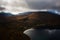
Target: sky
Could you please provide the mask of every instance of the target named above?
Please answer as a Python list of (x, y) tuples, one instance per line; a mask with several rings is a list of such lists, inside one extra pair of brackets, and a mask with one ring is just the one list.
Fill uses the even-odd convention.
[(0, 7), (6, 8), (4, 10), (0, 10), (0, 11), (11, 12), (15, 14), (18, 13), (29, 10), (31, 9), (28, 9), (28, 7), (25, 1), (23, 0), (0, 0)]
[(15, 13), (19, 12), (22, 12), (30, 10), (35, 10), (48, 9), (55, 9), (60, 10), (60, 0), (0, 0), (0, 7), (4, 7), (6, 9), (2, 11), (8, 12), (7, 11), (17, 14)]
[(50, 9), (48, 8), (52, 9), (56, 9), (54, 8), (58, 9), (56, 8), (60, 6), (60, 0), (25, 0), (30, 8), (33, 9)]

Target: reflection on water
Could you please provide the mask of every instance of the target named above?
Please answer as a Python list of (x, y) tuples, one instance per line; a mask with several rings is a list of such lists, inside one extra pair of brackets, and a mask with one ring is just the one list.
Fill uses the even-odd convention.
[(58, 29), (29, 29), (24, 32), (24, 33), (28, 35), (32, 40), (60, 40), (60, 30)]

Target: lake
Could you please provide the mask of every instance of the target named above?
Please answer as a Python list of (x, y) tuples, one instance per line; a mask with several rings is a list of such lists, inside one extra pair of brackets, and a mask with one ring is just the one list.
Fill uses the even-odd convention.
[(31, 38), (31, 40), (60, 40), (60, 29), (36, 29), (33, 28), (29, 29), (23, 32)]

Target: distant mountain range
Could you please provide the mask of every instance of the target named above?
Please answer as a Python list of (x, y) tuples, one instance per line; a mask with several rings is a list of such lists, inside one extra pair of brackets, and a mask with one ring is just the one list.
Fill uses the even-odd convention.
[(0, 16), (14, 16), (10, 13), (0, 12)]
[(21, 13), (17, 15), (12, 15), (11, 13), (7, 13), (1, 12), (0, 15), (1, 20), (4, 20), (2, 21), (6, 20), (6, 22), (9, 21), (13, 21), (11, 22), (18, 20), (24, 21), (22, 20), (28, 20), (30, 22), (34, 23), (39, 21), (39, 23), (44, 23), (48, 24), (52, 23), (53, 24), (60, 23), (60, 15), (59, 15), (56, 13), (48, 11), (37, 11), (35, 12), (29, 12)]
[(58, 10), (50, 10), (52, 9), (46, 11), (42, 10), (44, 11), (39, 10), (37, 11), (32, 11), (28, 12), (30, 11), (19, 13), (16, 15), (13, 14), (8, 12), (0, 12), (0, 16), (26, 16), (32, 13), (33, 12), (50, 12), (50, 14), (54, 14), (52, 13), (57, 14), (59, 14), (55, 12)]

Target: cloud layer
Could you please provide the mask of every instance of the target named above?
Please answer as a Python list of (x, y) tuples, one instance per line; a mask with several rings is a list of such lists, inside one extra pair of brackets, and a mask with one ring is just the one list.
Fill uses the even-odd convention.
[(13, 12), (11, 11), (16, 12), (20, 12), (24, 11), (29, 10), (27, 5), (25, 1), (23, 0), (0, 0), (0, 6), (5, 8), (4, 12), (5, 11), (8, 11)]
[(60, 0), (25, 0), (30, 8), (33, 9), (60, 9)]
[(0, 0), (0, 6), (5, 8), (5, 11), (9, 11), (12, 12), (10, 11), (16, 12), (20, 12), (27, 11), (33, 9), (40, 9), (38, 10), (43, 9), (56, 9), (60, 10), (60, 0)]

